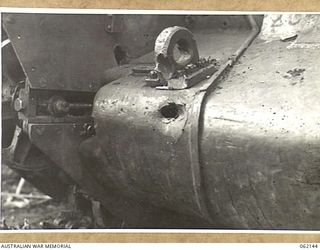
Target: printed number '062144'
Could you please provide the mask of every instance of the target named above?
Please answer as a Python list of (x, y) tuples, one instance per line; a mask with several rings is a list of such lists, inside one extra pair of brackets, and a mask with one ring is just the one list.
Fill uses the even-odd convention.
[(318, 244), (300, 244), (300, 248), (304, 249), (308, 249), (313, 248), (311, 249), (318, 248)]

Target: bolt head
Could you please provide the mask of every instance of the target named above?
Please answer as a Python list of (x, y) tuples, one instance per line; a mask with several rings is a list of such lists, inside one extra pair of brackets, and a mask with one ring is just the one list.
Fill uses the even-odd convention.
[(151, 70), (149, 74), (151, 79), (156, 79), (158, 76), (158, 72), (154, 70), (152, 70), (152, 72)]
[(14, 102), (14, 107), (15, 111), (19, 112), (20, 111), (24, 109), (25, 108), (25, 104), (21, 98), (17, 98)]

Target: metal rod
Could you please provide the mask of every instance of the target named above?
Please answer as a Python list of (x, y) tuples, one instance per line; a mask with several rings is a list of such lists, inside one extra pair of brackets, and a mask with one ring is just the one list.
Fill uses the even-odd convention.
[(15, 194), (18, 195), (20, 194), (25, 182), (25, 179), (24, 178), (20, 178), (19, 182), (16, 189)]
[(9, 39), (7, 39), (1, 42), (1, 48), (3, 48), (11, 42)]
[(1, 192), (1, 196), (8, 197), (20, 198), (25, 199), (43, 199), (48, 200), (53, 199), (50, 196), (46, 195), (39, 195), (25, 194), (21, 194), (20, 192), (20, 194), (4, 192)]
[(92, 104), (78, 103), (69, 103), (69, 108), (72, 109), (87, 109), (92, 108), (93, 105)]

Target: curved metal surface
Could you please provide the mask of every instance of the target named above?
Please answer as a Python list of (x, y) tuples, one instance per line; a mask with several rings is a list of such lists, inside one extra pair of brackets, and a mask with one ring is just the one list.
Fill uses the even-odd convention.
[[(195, 104), (196, 95), (202, 95), (201, 84), (185, 91), (159, 91), (146, 85), (145, 80), (146, 76), (139, 77), (131, 75), (114, 81), (103, 87), (99, 90), (95, 98), (93, 112), (96, 130), (96, 146), (99, 152), (95, 157), (100, 159), (100, 177), (102, 182), (117, 190), (125, 196), (161, 207), (204, 218), (211, 221), (210, 217), (207, 211), (204, 194), (202, 190), (201, 175), (199, 162), (198, 137), (198, 125), (200, 105)], [(224, 41), (231, 46), (227, 47), (213, 41), (226, 38), (218, 32), (215, 37), (206, 32), (198, 34), (202, 39), (200, 49), (212, 46), (204, 55), (222, 55), (221, 62), (228, 62), (228, 51), (235, 51), (241, 43), (240, 38), (237, 43), (232, 40)], [(168, 117), (161, 111), (168, 106), (176, 106), (177, 114)], [(245, 42), (247, 33), (242, 33), (241, 37)], [(111, 133), (107, 131), (118, 131)]]
[[(218, 86), (215, 91), (205, 92), (202, 85), (181, 91), (159, 91), (144, 85), (144, 78), (132, 76), (115, 81), (103, 87), (95, 97), (94, 116), (100, 151), (99, 155), (102, 181), (116, 189), (125, 196), (161, 207), (200, 217), (205, 218), (216, 228), (289, 229), (319, 229), (319, 136), (319, 95), (317, 86), (319, 75), (318, 64), (313, 63), (319, 61), (319, 53), (312, 50), (287, 50), (283, 42), (266, 44), (256, 40), (241, 60), (231, 71), (217, 82)], [(161, 113), (162, 107), (175, 103), (183, 112), (171, 119), (163, 118)], [(277, 51), (272, 58), (268, 51)], [(303, 64), (304, 70), (299, 70)], [(293, 74), (298, 70), (300, 74)]]
[[(201, 137), (201, 154), (204, 182), (210, 204), (210, 212), (218, 218), (220, 222), (230, 228), (299, 229), (320, 229), (319, 214), (320, 191), (319, 180), (320, 131), (319, 122), (320, 115), (319, 90), (319, 51), (308, 49), (287, 50), (287, 43), (279, 42), (267, 43), (257, 40), (248, 50), (245, 57), (231, 71), (226, 80), (220, 82), (219, 89), (209, 95), (205, 105)], [(304, 69), (303, 74), (287, 76), (288, 72), (295, 72), (294, 69)]]
[[(100, 142), (103, 164), (100, 171), (105, 183), (119, 190), (126, 196), (162, 207), (180, 211), (202, 217), (207, 217), (206, 210), (203, 204), (199, 193), (200, 185), (199, 171), (190, 158), (189, 147), (192, 143), (190, 135), (190, 116), (192, 116), (192, 104), (194, 96), (194, 91), (186, 91), (184, 95), (173, 91), (161, 91), (145, 86), (144, 77), (135, 77), (131, 76), (118, 83), (114, 82), (100, 89), (95, 98), (93, 114), (96, 124), (96, 132)], [(170, 110), (168, 116), (162, 112), (164, 107), (170, 108), (170, 105), (176, 105), (177, 113), (170, 117)], [(118, 131), (115, 133), (106, 133), (106, 131)]]
[[(247, 28), (236, 33), (207, 30), (200, 30), (194, 35), (198, 42), (200, 56), (211, 56), (218, 59), (222, 66), (212, 77), (189, 89), (177, 91), (164, 90), (160, 91), (146, 85), (144, 72), (136, 68), (137, 74), (130, 73), (136, 66), (130, 65), (110, 70), (106, 73), (109, 84), (101, 88), (96, 94), (93, 111), (96, 135), (83, 137), (82, 126), (75, 126), (73, 120), (53, 125), (54, 118), (44, 120), (40, 117), (28, 117), (27, 131), (31, 141), (37, 147), (88, 193), (129, 223), (126, 227), (170, 227), (170, 221), (180, 213), (182, 222), (196, 216), (196, 221), (205, 221), (214, 228), (287, 229), (320, 229), (320, 177), (319, 89), (320, 55), (316, 49), (287, 49), (288, 43), (280, 42), (265, 43), (257, 40), (251, 45), (239, 62), (235, 63), (244, 50), (249, 46), (258, 31), (255, 26), (251, 33)], [(71, 81), (66, 81), (64, 86), (55, 83), (42, 88), (81, 90)], [(130, 35), (117, 33), (107, 46), (110, 53), (114, 52), (110, 47)], [(130, 37), (137, 26), (129, 23), (132, 17), (124, 20), (131, 28)], [(126, 41), (127, 51), (133, 50), (137, 44)], [(89, 79), (83, 79), (83, 91), (89, 91), (88, 86)], [(206, 18), (192, 24), (189, 17), (189, 25), (197, 28)], [(188, 21), (180, 17), (171, 19), (172, 23)], [(114, 60), (104, 65), (104, 70), (116, 64)], [(150, 32), (154, 35), (158, 27), (151, 27)], [(151, 57), (147, 55), (143, 62), (148, 63)], [(146, 36), (144, 41), (149, 44), (151, 38)], [(95, 17), (97, 22), (102, 25), (102, 19)], [(18, 39), (24, 39), (27, 34), (23, 33)], [(91, 41), (90, 32), (84, 36)], [(63, 27), (63, 34), (71, 27)], [(139, 53), (145, 48), (139, 44)], [(9, 18), (6, 25), (13, 25)], [(144, 31), (136, 36), (145, 36)], [(38, 85), (42, 81), (32, 81)], [(93, 37), (98, 39), (98, 32)], [(213, 18), (212, 23), (219, 21)], [(77, 66), (76, 71), (82, 70)]]

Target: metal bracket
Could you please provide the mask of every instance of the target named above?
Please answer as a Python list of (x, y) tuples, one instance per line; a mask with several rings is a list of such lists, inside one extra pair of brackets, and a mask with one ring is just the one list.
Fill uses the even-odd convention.
[(200, 59), (197, 45), (192, 33), (188, 29), (177, 26), (164, 29), (157, 38), (155, 44), (155, 61), (156, 65), (155, 69), (151, 71), (146, 81), (149, 85), (154, 86), (158, 89), (184, 89), (189, 88), (203, 80), (210, 77), (217, 69), (218, 64), (215, 59), (205, 58)]

